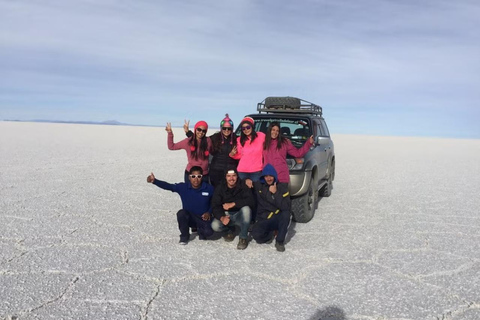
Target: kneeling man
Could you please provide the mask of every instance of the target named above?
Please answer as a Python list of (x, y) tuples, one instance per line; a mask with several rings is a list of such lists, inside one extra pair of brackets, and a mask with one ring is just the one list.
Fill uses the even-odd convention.
[(272, 241), (274, 236), (274, 232), (278, 231), (276, 238), (276, 242), (275, 246), (277, 250), (281, 252), (285, 251), (284, 243), (290, 221), (291, 211), (291, 200), (289, 194), (287, 183), (278, 183), (276, 170), (271, 164), (267, 164), (262, 171), (262, 175), (259, 181), (253, 183), (255, 193), (257, 200), (257, 221), (254, 226), (252, 232), (252, 237), (259, 243), (268, 243)]
[(189, 182), (172, 184), (156, 179), (152, 172), (147, 178), (147, 182), (152, 183), (163, 189), (178, 193), (180, 195), (182, 203), (182, 209), (177, 212), (177, 216), (178, 226), (181, 233), (179, 243), (185, 246), (188, 242), (190, 237), (189, 228), (197, 228), (198, 235), (200, 240), (205, 240), (213, 234), (211, 226), (211, 200), (213, 196), (213, 187), (205, 182), (202, 182), (203, 170), (198, 166), (194, 166), (189, 171)]
[(255, 203), (254, 197), (250, 189), (241, 181), (235, 168), (231, 168), (226, 170), (225, 178), (220, 185), (216, 186), (212, 201), (212, 210), (215, 218), (212, 223), (213, 230), (218, 232), (229, 231), (225, 237), (225, 241), (233, 241), (235, 237), (234, 231), (237, 224), (240, 228), (239, 241), (236, 249), (243, 250), (248, 246), (248, 230), (251, 218), (251, 210)]

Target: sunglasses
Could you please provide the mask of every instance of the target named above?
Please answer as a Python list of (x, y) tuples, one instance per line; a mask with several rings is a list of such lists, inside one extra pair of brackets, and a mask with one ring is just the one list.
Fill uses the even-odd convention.
[(207, 131), (207, 130), (199, 128), (195, 129), (198, 131), (196, 132), (201, 132), (206, 133)]
[(198, 175), (192, 174), (189, 176), (192, 178), (196, 178), (200, 179), (204, 176), (201, 174), (196, 174)]
[(232, 127), (222, 127), (222, 130), (231, 131), (232, 129)]
[(242, 126), (242, 131), (249, 130), (252, 128), (250, 125), (246, 125), (248, 126)]

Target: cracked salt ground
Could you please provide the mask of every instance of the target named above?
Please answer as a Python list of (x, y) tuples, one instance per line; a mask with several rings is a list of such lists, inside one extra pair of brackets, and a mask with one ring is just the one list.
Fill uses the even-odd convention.
[[(199, 241), (195, 233), (187, 246), (179, 246), (175, 214), (180, 205), (179, 197), (173, 193), (161, 190), (144, 182), (151, 170), (161, 179), (171, 182), (183, 181), (184, 152), (167, 151), (165, 131), (161, 128), (148, 128), (0, 122), (0, 300), (0, 319), (321, 319), (340, 320), (397, 319), (467, 320), (480, 319), (480, 235), (479, 191), (480, 141), (414, 138), (335, 136), (338, 169), (332, 196), (321, 200), (315, 218), (307, 224), (291, 223), (285, 253), (278, 253), (273, 246), (251, 243), (245, 251), (236, 250), (236, 241), (228, 244), (222, 240)], [(176, 137), (184, 136), (181, 129), (175, 129)], [(449, 150), (455, 144), (456, 155)]]

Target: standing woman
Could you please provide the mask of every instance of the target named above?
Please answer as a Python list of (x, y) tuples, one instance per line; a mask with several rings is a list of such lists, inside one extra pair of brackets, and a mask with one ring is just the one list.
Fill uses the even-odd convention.
[(212, 160), (210, 164), (210, 182), (215, 187), (219, 185), (225, 178), (225, 170), (228, 168), (236, 168), (238, 164), (238, 160), (232, 158), (228, 155), (237, 144), (237, 138), (234, 132), (234, 125), (228, 114), (226, 114), (224, 119), (220, 123), (220, 127), (221, 131), (214, 134), (210, 137), (212, 145), (211, 153), (212, 155)]
[(254, 129), (254, 120), (250, 117), (246, 117), (240, 122), (241, 134), (237, 139), (237, 144), (230, 153), (230, 158), (239, 159), (239, 163), (237, 169), (240, 179), (244, 180), (249, 179), (253, 181), (258, 181), (262, 174), (263, 164), (263, 147), (265, 140), (265, 134), (262, 132), (256, 132)]
[[(210, 153), (212, 156), (209, 168), (209, 173), (210, 183), (215, 187), (225, 180), (225, 170), (228, 168), (236, 168), (238, 164), (238, 160), (232, 158), (228, 155), (237, 142), (237, 138), (234, 129), (233, 121), (230, 119), (228, 114), (226, 114), (224, 119), (220, 123), (220, 132), (217, 132), (207, 138), (211, 140), (211, 145)], [(193, 137), (193, 132), (189, 130), (189, 121), (185, 120), (184, 129), (187, 137)]]
[(184, 139), (177, 143), (174, 143), (173, 138), (174, 137), (171, 126), (171, 123), (168, 123), (165, 129), (168, 133), (167, 140), (168, 150), (177, 150), (184, 149), (186, 152), (188, 161), (184, 175), (185, 182), (188, 183), (189, 181), (188, 177), (190, 169), (194, 166), (200, 166), (203, 171), (202, 181), (209, 183), (208, 182), (208, 165), (209, 151), (211, 148), (211, 141), (205, 136), (208, 129), (208, 124), (204, 121), (198, 121), (195, 125), (194, 129), (195, 133), (192, 137)]
[(272, 122), (268, 127), (263, 149), (263, 158), (265, 164), (271, 164), (277, 172), (278, 182), (289, 183), (289, 179), (290, 179), (288, 166), (286, 160), (287, 154), (297, 158), (303, 157), (310, 149), (310, 147), (314, 145), (313, 135), (307, 140), (301, 148), (296, 148), (289, 139), (280, 134), (280, 124), (277, 122)]

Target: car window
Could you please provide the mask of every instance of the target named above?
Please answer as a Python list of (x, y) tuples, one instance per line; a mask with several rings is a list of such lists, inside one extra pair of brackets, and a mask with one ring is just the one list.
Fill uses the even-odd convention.
[(292, 143), (298, 147), (299, 146), (303, 145), (306, 140), (312, 135), (312, 132), (308, 118), (302, 119), (297, 119), (275, 118), (263, 118), (259, 119), (255, 119), (255, 130), (260, 131), (266, 133), (269, 126), (271, 122), (280, 122), (280, 131), (283, 136), (291, 140)]
[(325, 121), (322, 118), (321, 122), (321, 126), (322, 136), (329, 137), (330, 135), (328, 129), (328, 128)]

